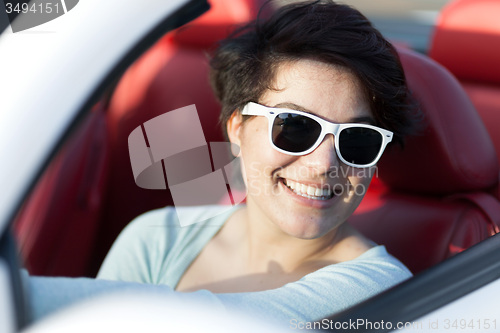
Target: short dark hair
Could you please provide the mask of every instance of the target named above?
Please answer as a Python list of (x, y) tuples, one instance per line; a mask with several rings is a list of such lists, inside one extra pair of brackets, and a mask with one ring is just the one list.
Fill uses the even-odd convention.
[(404, 137), (413, 132), (416, 104), (408, 90), (404, 73), (396, 50), (372, 25), (368, 19), (357, 10), (349, 6), (329, 1), (318, 0), (292, 3), (280, 8), (267, 20), (258, 19), (234, 32), (229, 38), (223, 41), (213, 55), (211, 62), (210, 80), (216, 96), (222, 104), (221, 119), (224, 133), (226, 133), (226, 124), (234, 111), (239, 110), (250, 101), (257, 102), (267, 89), (273, 89), (272, 84), (278, 67), (282, 62), (304, 59), (311, 59), (346, 68), (357, 76), (360, 81), (378, 125), (394, 132), (394, 141), (403, 144)]

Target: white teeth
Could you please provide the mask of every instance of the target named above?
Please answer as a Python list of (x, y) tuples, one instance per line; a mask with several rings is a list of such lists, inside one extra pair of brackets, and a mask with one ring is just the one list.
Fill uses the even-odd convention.
[(316, 191), (316, 189), (312, 187), (309, 187), (308, 185), (307, 190), (307, 194), (311, 196), (314, 196)]
[(284, 180), (284, 184), (288, 187), (295, 193), (302, 196), (313, 199), (322, 200), (329, 199), (332, 195), (332, 191), (327, 188), (322, 189), (295, 182), (290, 180)]

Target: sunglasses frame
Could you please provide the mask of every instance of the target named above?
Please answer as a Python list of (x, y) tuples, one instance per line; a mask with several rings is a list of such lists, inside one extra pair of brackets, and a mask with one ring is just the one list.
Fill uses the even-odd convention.
[[(384, 151), (388, 143), (392, 142), (393, 132), (372, 125), (359, 123), (335, 123), (327, 121), (315, 115), (309, 113), (291, 109), (281, 108), (275, 108), (266, 106), (253, 102), (249, 102), (243, 107), (241, 114), (252, 116), (265, 116), (268, 120), (269, 125), (268, 134), (270, 143), (273, 148), (282, 153), (295, 156), (301, 156), (309, 154), (319, 146), (327, 134), (333, 134), (334, 138), (336, 153), (340, 160), (346, 165), (358, 168), (367, 168), (373, 166), (377, 163)], [(295, 153), (284, 150), (276, 146), (272, 139), (272, 129), (275, 118), (281, 113), (290, 113), (307, 117), (319, 123), (321, 127), (321, 132), (316, 141), (310, 148), (302, 152)], [(356, 164), (346, 161), (341, 155), (339, 147), (339, 133), (346, 128), (358, 127), (368, 128), (376, 131), (382, 135), (382, 142), (380, 150), (377, 156), (371, 163), (365, 164)]]

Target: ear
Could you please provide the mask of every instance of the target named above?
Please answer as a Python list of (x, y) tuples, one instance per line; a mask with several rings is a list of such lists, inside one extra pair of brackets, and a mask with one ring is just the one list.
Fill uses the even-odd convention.
[[(228, 137), (231, 143), (236, 145), (239, 147), (241, 146), (241, 140), (243, 121), (243, 117), (239, 111), (235, 110), (232, 114), (228, 121), (226, 126)], [(239, 149), (236, 153), (232, 148), (232, 152), (234, 156), (239, 155)]]

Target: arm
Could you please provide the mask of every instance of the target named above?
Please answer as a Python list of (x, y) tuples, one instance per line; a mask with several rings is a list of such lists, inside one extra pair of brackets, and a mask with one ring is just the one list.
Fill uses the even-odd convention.
[(305, 322), (321, 319), (348, 308), (381, 292), (411, 277), (410, 271), (396, 259), (388, 254), (383, 246), (379, 246), (367, 252), (355, 260), (328, 266), (305, 276), (300, 280), (276, 289), (267, 291), (247, 293), (221, 294), (217, 295), (219, 300), (227, 307), (232, 307), (245, 310), (247, 312), (256, 312), (268, 318), (278, 320), (282, 323), (288, 323), (294, 319)]
[(411, 273), (395, 259), (387, 255), (383, 247), (378, 247), (369, 251), (357, 259), (349, 262), (328, 266), (306, 276), (300, 280), (276, 289), (258, 292), (242, 293), (215, 294), (205, 290), (188, 293), (180, 293), (165, 285), (153, 285), (116, 281), (96, 280), (84, 278), (77, 279), (63, 278), (45, 278), (27, 277), (30, 293), (30, 302), (35, 320), (78, 301), (108, 292), (119, 291), (131, 291), (145, 293), (153, 293), (174, 299), (188, 300), (204, 303), (208, 306), (222, 310), (241, 311), (288, 325), (291, 320), (304, 321), (311, 321), (328, 316), (362, 301), (410, 277)]

